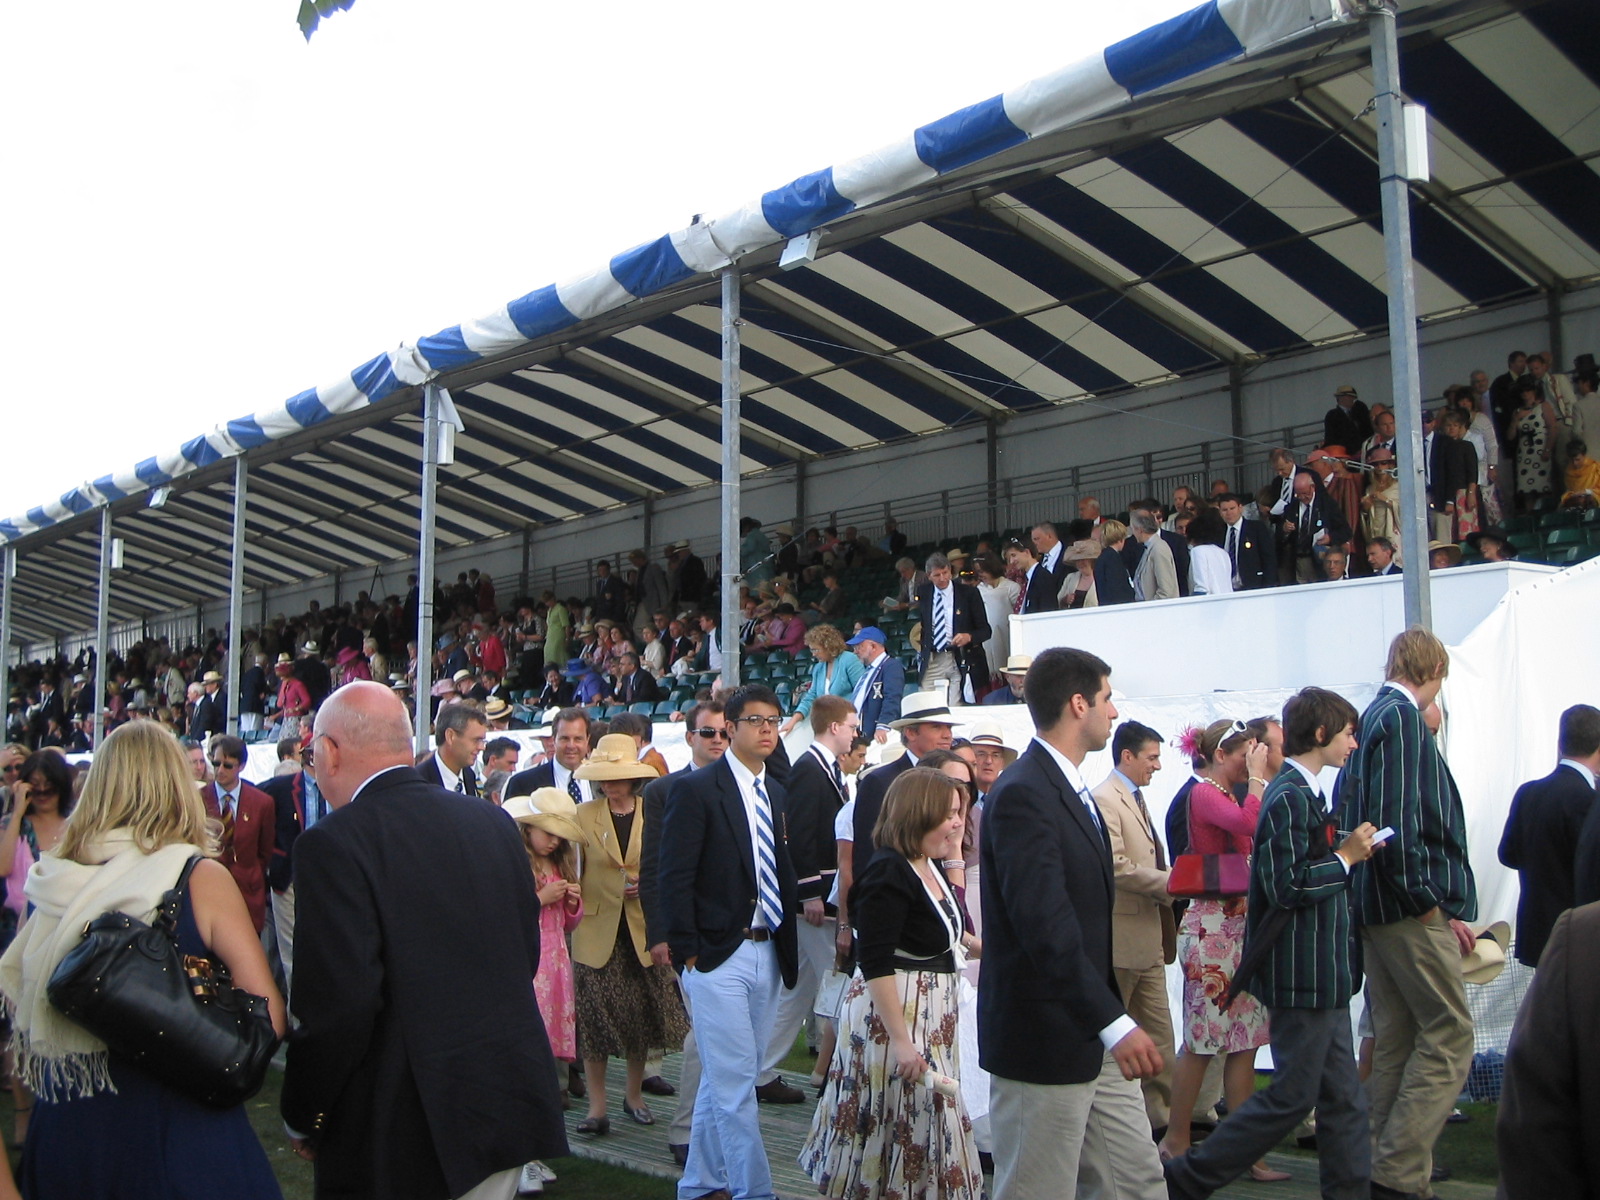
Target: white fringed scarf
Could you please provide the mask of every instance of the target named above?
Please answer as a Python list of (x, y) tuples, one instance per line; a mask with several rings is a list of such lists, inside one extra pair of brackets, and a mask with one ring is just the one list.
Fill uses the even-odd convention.
[(149, 922), (165, 893), (173, 887), (189, 859), (204, 852), (192, 845), (175, 843), (148, 854), (136, 846), (130, 831), (117, 828), (83, 850), (86, 864), (46, 854), (30, 868), (24, 890), (35, 909), (0, 961), (0, 1004), (12, 1022), (16, 1071), (30, 1089), (50, 1100), (65, 1100), (113, 1089), (105, 1044), (55, 1009), (47, 997), (47, 984), (60, 961), (81, 942), (86, 924), (112, 909)]

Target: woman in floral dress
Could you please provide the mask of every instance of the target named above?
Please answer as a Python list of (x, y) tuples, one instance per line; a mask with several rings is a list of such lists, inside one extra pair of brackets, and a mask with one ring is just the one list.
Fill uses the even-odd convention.
[[(1230, 1111), (1238, 1109), (1253, 1093), (1256, 1049), (1270, 1041), (1266, 1010), (1249, 994), (1238, 997), (1224, 1013), (1215, 1001), (1230, 982), (1239, 964), (1246, 924), (1246, 898), (1242, 895), (1224, 899), (1197, 899), (1190, 904), (1180, 924), (1178, 954), (1184, 977), (1183, 1012), (1183, 1051), (1174, 1068), (1168, 1131), (1159, 1148), (1163, 1159), (1186, 1153), (1190, 1144), (1190, 1120), (1211, 1056), (1225, 1054), (1224, 1091)], [(1200, 778), (1188, 794), (1190, 852), (1198, 854), (1250, 853), (1266, 781), (1267, 745), (1253, 738), (1243, 721), (1220, 720), (1201, 730), (1190, 730), (1184, 746)], [(1258, 1161), (1249, 1174), (1258, 1182), (1284, 1181), (1291, 1177)], [(1233, 796), (1240, 784), (1248, 787), (1242, 805)]]
[(1556, 418), (1553, 407), (1539, 396), (1539, 385), (1528, 375), (1517, 382), (1519, 405), (1511, 418), (1515, 437), (1516, 498), (1519, 509), (1525, 512), (1532, 511), (1535, 502), (1550, 491), (1554, 432), (1556, 428)]
[(940, 863), (959, 856), (964, 823), (962, 798), (951, 777), (922, 766), (903, 772), (890, 786), (873, 835), (877, 850), (853, 888), (850, 908), (856, 924), (859, 967), (843, 993), (837, 1044), (829, 1064), (826, 1085), (798, 1160), (823, 1196), (863, 1200), (976, 1200), (982, 1193), (981, 1167), (970, 1123), (956, 1088), (941, 1081), (938, 1091), (928, 1073), (959, 1081), (957, 974), (969, 953), (976, 958), (982, 947), (964, 928), (959, 903)]

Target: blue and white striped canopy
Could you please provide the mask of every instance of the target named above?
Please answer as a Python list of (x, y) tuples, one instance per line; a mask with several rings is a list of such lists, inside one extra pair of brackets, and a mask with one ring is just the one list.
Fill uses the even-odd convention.
[[(1162, 382), (1386, 330), (1387, 314), (1366, 28), (1339, 0), (1214, 0), (1070, 67), (930, 123), (875, 153), (802, 177), (739, 208), (618, 254), (602, 267), (371, 359), (336, 381), (216, 428), (173, 450), (97, 479), (0, 526), (0, 541), (21, 545), (17, 616), (23, 633), (80, 628), (94, 609), (97, 505), (113, 503), (128, 563), (114, 590), (113, 619), (169, 610), (219, 592), (227, 574), (232, 456), (250, 456), (252, 501), (246, 577), (254, 588), (407, 556), (416, 550), (417, 385), (434, 378), (449, 388), (467, 426), (439, 483), (439, 540), (453, 546), (708, 483), (720, 475), (718, 270), (736, 262), (742, 274), (744, 469), (750, 472)], [(1600, 206), (1594, 203), (1600, 140), (1600, 6), (1589, 0), (1414, 0), (1401, 6), (1403, 86), (1431, 112), (1433, 179), (1412, 192), (1419, 311), (1433, 319), (1600, 276)], [(777, 254), (789, 237), (821, 230), (820, 255), (804, 269), (779, 271)], [(177, 493), (162, 510), (144, 509), (140, 492), (176, 481)]]

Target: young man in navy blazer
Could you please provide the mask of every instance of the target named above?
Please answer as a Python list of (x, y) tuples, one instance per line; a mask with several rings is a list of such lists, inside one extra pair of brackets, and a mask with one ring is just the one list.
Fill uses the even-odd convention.
[(1574, 705), (1561, 714), (1559, 732), (1559, 763), (1550, 776), (1523, 784), (1514, 797), (1499, 849), (1501, 863), (1519, 871), (1520, 890), (1516, 930), (1516, 958), (1527, 966), (1536, 968), (1554, 923), (1564, 910), (1600, 898), (1600, 881), (1595, 876), (1594, 839), (1600, 828), (1586, 838), (1596, 797), (1596, 772), (1600, 770), (1600, 711), (1590, 705)]
[(1026, 1200), (1069, 1193), (1114, 1194), (1132, 1200), (1166, 1200), (1167, 1189), (1137, 1080), (1160, 1073), (1163, 1055), (1127, 1013), (1117, 989), (1112, 960), (1113, 866), (1107, 836), (1080, 767), (1088, 753), (1106, 747), (1116, 718), (1106, 663), (1085, 651), (1054, 647), (1035, 657), (1026, 678), (1025, 695), (1038, 735), (986, 797), (980, 855), (985, 947), (978, 1006), (980, 1064), (991, 1073), (991, 1122), (995, 1168), (994, 1200)]
[(777, 746), (781, 710), (775, 695), (760, 684), (735, 688), (725, 701), (726, 726), (733, 731), (730, 746), (720, 761), (678, 779), (670, 792), (660, 841), (659, 880), (666, 936), (673, 959), (684, 968), (683, 979), (698, 1028), (716, 1033), (698, 1038), (701, 1073), (685, 1172), (677, 1187), (680, 1200), (719, 1194), (763, 1200), (775, 1194), (759, 1125), (755, 1083), (776, 1011), (780, 987), (794, 987), (797, 971), (796, 905), (799, 890), (788, 850), (785, 793), (765, 767)]

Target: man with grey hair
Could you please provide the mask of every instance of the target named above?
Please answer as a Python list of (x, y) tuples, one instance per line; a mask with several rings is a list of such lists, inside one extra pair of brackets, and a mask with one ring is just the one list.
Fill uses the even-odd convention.
[(434, 721), (436, 751), (419, 766), (419, 773), (428, 781), (455, 792), (475, 797), (479, 795), (478, 780), (473, 766), (483, 749), (487, 738), (488, 724), (483, 707), (475, 701), (457, 700), (445, 702)]
[(1049, 522), (1040, 522), (1030, 530), (1030, 540), (1039, 556), (1040, 562), (1050, 574), (1058, 592), (1066, 579), (1068, 564), (1064, 557), (1065, 549), (1053, 524)]
[(411, 729), (399, 699), (384, 685), (364, 680), (346, 685), (328, 698), (317, 715), (313, 745), (317, 783), (334, 810), (298, 837), (293, 858), (299, 919), (291, 997), (300, 1028), (288, 1048), (280, 1110), (296, 1154), (315, 1163), (317, 1195), (429, 1196), (511, 1200), (525, 1164), (568, 1153), (553, 1057), (531, 986), (541, 951), (539, 904), (517, 827), (493, 807), (430, 785), (412, 767)]
[(1142, 601), (1176, 598), (1179, 594), (1177, 578), (1172, 552), (1160, 535), (1160, 526), (1154, 514), (1143, 510), (1130, 512), (1129, 528), (1141, 549), (1133, 578), (1135, 600)]
[(883, 610), (891, 612), (906, 612), (914, 605), (917, 592), (926, 580), (926, 576), (918, 571), (912, 559), (902, 557), (894, 565), (901, 578), (894, 596), (885, 598), (882, 604)]
[(916, 590), (916, 602), (921, 624), (920, 670), (922, 691), (947, 695), (949, 705), (976, 704), (989, 683), (987, 660), (982, 648), (992, 633), (982, 598), (974, 586), (956, 581), (947, 557), (935, 551), (926, 561), (927, 580)]

